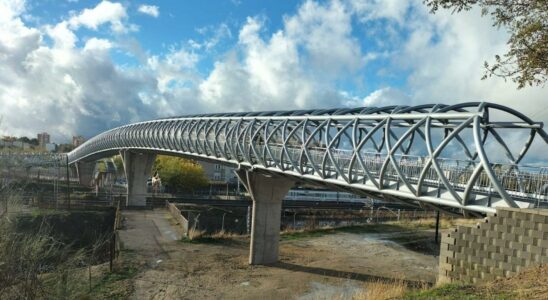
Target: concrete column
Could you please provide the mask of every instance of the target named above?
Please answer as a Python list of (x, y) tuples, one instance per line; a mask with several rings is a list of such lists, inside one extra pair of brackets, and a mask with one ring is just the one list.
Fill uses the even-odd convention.
[(78, 162), (74, 165), (76, 165), (76, 170), (80, 184), (88, 187), (92, 185), (93, 175), (94, 170), (96, 162), (94, 161), (90, 162)]
[(146, 206), (147, 186), (147, 180), (151, 175), (152, 167), (157, 155), (153, 154), (137, 153), (129, 151), (121, 151), (120, 154), (122, 156), (127, 183), (127, 195), (126, 206)]
[(295, 182), (289, 178), (267, 175), (255, 172), (243, 170), (239, 170), (235, 172), (250, 194), (253, 201), (249, 263), (253, 265), (274, 263), (278, 261), (282, 200)]

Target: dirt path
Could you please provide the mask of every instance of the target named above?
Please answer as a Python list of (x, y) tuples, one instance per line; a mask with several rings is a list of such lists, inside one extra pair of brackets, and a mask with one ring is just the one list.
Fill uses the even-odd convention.
[(280, 247), (280, 262), (272, 266), (251, 266), (247, 265), (248, 247), (248, 239), (243, 239), (217, 244), (191, 244), (178, 241), (181, 234), (171, 225), (166, 210), (124, 212), (125, 228), (120, 235), (125, 248), (131, 250), (146, 267), (134, 280), (134, 299), (257, 299), (327, 299), (335, 297), (346, 298), (364, 287), (365, 283), (390, 278), (399, 278), (412, 281), (435, 281), (437, 257), (410, 250), (399, 244), (388, 240), (399, 233), (381, 234), (366, 234), (340, 233), (311, 238), (287, 241), (282, 241)]

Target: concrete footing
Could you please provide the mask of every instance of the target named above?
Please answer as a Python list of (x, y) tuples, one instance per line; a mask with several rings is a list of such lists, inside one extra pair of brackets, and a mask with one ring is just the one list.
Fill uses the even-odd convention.
[(156, 154), (139, 153), (128, 151), (121, 151), (120, 154), (122, 156), (127, 183), (127, 195), (126, 206), (146, 206), (147, 186), (147, 180), (151, 175), (152, 167), (156, 157)]
[(293, 180), (282, 177), (277, 177), (246, 170), (239, 170), (235, 172), (250, 194), (253, 201), (252, 219), (250, 249), (249, 263), (253, 265), (262, 264), (270, 264), (278, 261), (281, 214), (281, 207), (283, 199), (289, 190), (295, 183)]

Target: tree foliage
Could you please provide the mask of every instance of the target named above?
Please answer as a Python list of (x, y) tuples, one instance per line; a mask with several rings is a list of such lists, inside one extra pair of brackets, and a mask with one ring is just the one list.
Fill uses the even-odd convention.
[(205, 174), (201, 165), (191, 160), (169, 156), (157, 156), (153, 169), (153, 170), (158, 172), (164, 186), (168, 186), (171, 191), (180, 192), (190, 192), (207, 186), (209, 182)]
[(512, 80), (518, 84), (518, 89), (528, 86), (543, 85), (548, 79), (548, 0), (522, 0), (518, 1), (500, 0), (422, 0), (430, 8), (432, 13), (436, 12), (439, 8), (452, 9), (454, 13), (469, 10), (477, 4), (482, 10), (482, 15), (490, 15), (494, 21), (493, 26), (506, 28), (511, 33), (508, 41), (509, 51), (503, 55), (495, 55), (495, 64), (484, 63), (485, 71), (482, 79), (494, 76)]
[(112, 158), (117, 170), (117, 174), (124, 174), (124, 166), (122, 157), (119, 155), (117, 155), (113, 157)]

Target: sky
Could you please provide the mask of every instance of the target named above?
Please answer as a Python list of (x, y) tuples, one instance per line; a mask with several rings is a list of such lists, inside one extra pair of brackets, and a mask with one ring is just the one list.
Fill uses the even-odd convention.
[(420, 0), (253, 1), (249, 0), (189, 1), (122, 1), (46, 0), (42, 1), (0, 0), (0, 135), (33, 136), (42, 131), (49, 132), (55, 142), (68, 141), (74, 134), (89, 138), (107, 129), (137, 121), (196, 113), (395, 105), (413, 105), (427, 103), (455, 103), (467, 101), (489, 101), (509, 106), (541, 121), (548, 121), (548, 93), (545, 87), (529, 87), (519, 91), (513, 82), (498, 78), (482, 79), (484, 61), (493, 62), (495, 54), (506, 53), (509, 34), (502, 28), (493, 27), (490, 17), (482, 17), (478, 9), (456, 14), (444, 10), (432, 15)]

